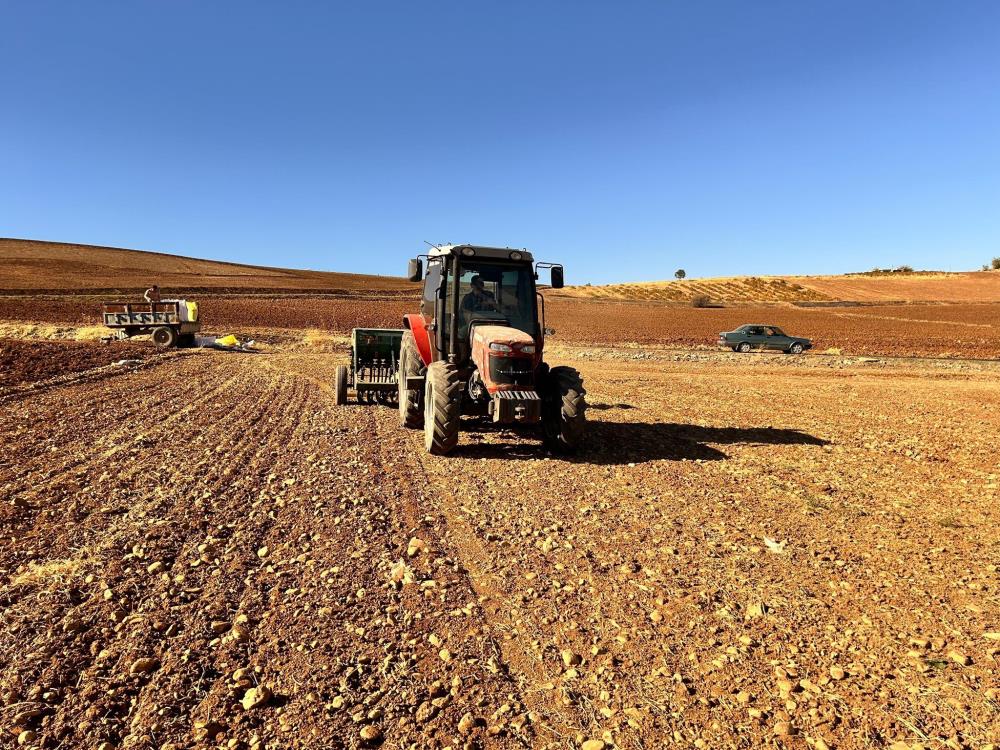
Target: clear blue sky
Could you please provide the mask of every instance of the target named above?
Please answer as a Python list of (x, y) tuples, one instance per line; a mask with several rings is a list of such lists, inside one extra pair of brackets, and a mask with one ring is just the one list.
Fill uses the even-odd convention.
[(0, 5), (0, 235), (122, 246), (262, 264), (401, 275), (424, 240), (527, 246), (540, 258), (565, 262), (568, 284), (666, 278), (681, 266), (691, 275), (841, 272), (902, 264), (955, 270), (977, 268), (1000, 251), (1000, 1), (590, 2), (230, 2), (195, 0), (68, 2), (11, 1)]

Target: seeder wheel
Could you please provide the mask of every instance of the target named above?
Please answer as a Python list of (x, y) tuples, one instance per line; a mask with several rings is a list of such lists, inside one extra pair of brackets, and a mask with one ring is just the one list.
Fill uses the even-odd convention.
[(343, 405), (347, 403), (348, 374), (347, 367), (342, 365), (337, 367), (335, 374), (335, 403), (338, 405)]

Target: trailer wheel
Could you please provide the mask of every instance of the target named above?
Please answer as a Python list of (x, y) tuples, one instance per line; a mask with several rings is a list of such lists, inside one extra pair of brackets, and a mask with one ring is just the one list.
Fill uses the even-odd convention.
[(398, 403), (400, 424), (406, 428), (419, 429), (424, 426), (423, 401), (423, 391), (419, 389), (407, 389), (405, 385), (407, 376), (420, 376), (421, 362), (412, 331), (406, 330), (403, 334), (401, 343), (398, 374)]
[(561, 366), (550, 369), (545, 388), (542, 420), (543, 440), (547, 448), (555, 452), (564, 453), (574, 451), (583, 440), (586, 422), (586, 410), (585, 391), (582, 378), (574, 368)]
[(461, 410), (462, 386), (456, 365), (441, 361), (434, 361), (427, 367), (424, 400), (425, 404), (424, 419), (425, 448), (430, 454), (443, 455), (451, 451), (457, 443)]
[(157, 347), (164, 348), (168, 348), (174, 346), (177, 342), (178, 336), (175, 329), (167, 326), (162, 326), (154, 329), (152, 333), (152, 340)]
[(343, 405), (347, 403), (348, 370), (346, 366), (341, 365), (337, 367), (335, 375), (335, 403), (338, 405)]

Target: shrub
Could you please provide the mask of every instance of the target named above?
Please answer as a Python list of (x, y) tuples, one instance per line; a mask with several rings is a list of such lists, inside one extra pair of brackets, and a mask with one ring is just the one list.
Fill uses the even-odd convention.
[(913, 273), (914, 271), (913, 267), (906, 265), (901, 265), (894, 270), (898, 273)]
[(697, 295), (691, 298), (691, 303), (692, 307), (697, 308), (706, 308), (710, 306), (711, 302), (710, 298), (706, 295)]
[(686, 276), (686, 271), (683, 269), (678, 269), (674, 274), (676, 279), (681, 280), (685, 278)]
[(994, 257), (991, 264), (993, 270), (1000, 270), (1000, 257)]

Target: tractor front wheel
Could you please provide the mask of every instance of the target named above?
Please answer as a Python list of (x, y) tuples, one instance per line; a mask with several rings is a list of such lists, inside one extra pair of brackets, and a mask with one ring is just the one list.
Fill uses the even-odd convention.
[(338, 405), (343, 405), (347, 403), (348, 371), (346, 366), (341, 365), (337, 367), (335, 377), (335, 403)]
[(424, 420), (422, 399), (423, 393), (421, 389), (406, 389), (406, 380), (408, 376), (419, 376), (421, 372), (421, 361), (412, 331), (406, 330), (403, 335), (400, 352), (398, 374), (398, 401), (400, 424), (406, 428), (417, 429), (423, 428)]
[(586, 421), (586, 410), (585, 391), (582, 379), (575, 368), (561, 366), (550, 369), (544, 394), (543, 413), (543, 439), (546, 447), (554, 452), (564, 453), (573, 451), (580, 445), (584, 437)]
[(434, 361), (427, 367), (424, 397), (424, 420), (425, 448), (430, 454), (443, 455), (448, 453), (457, 445), (461, 411), (462, 385), (455, 365), (442, 361)]

